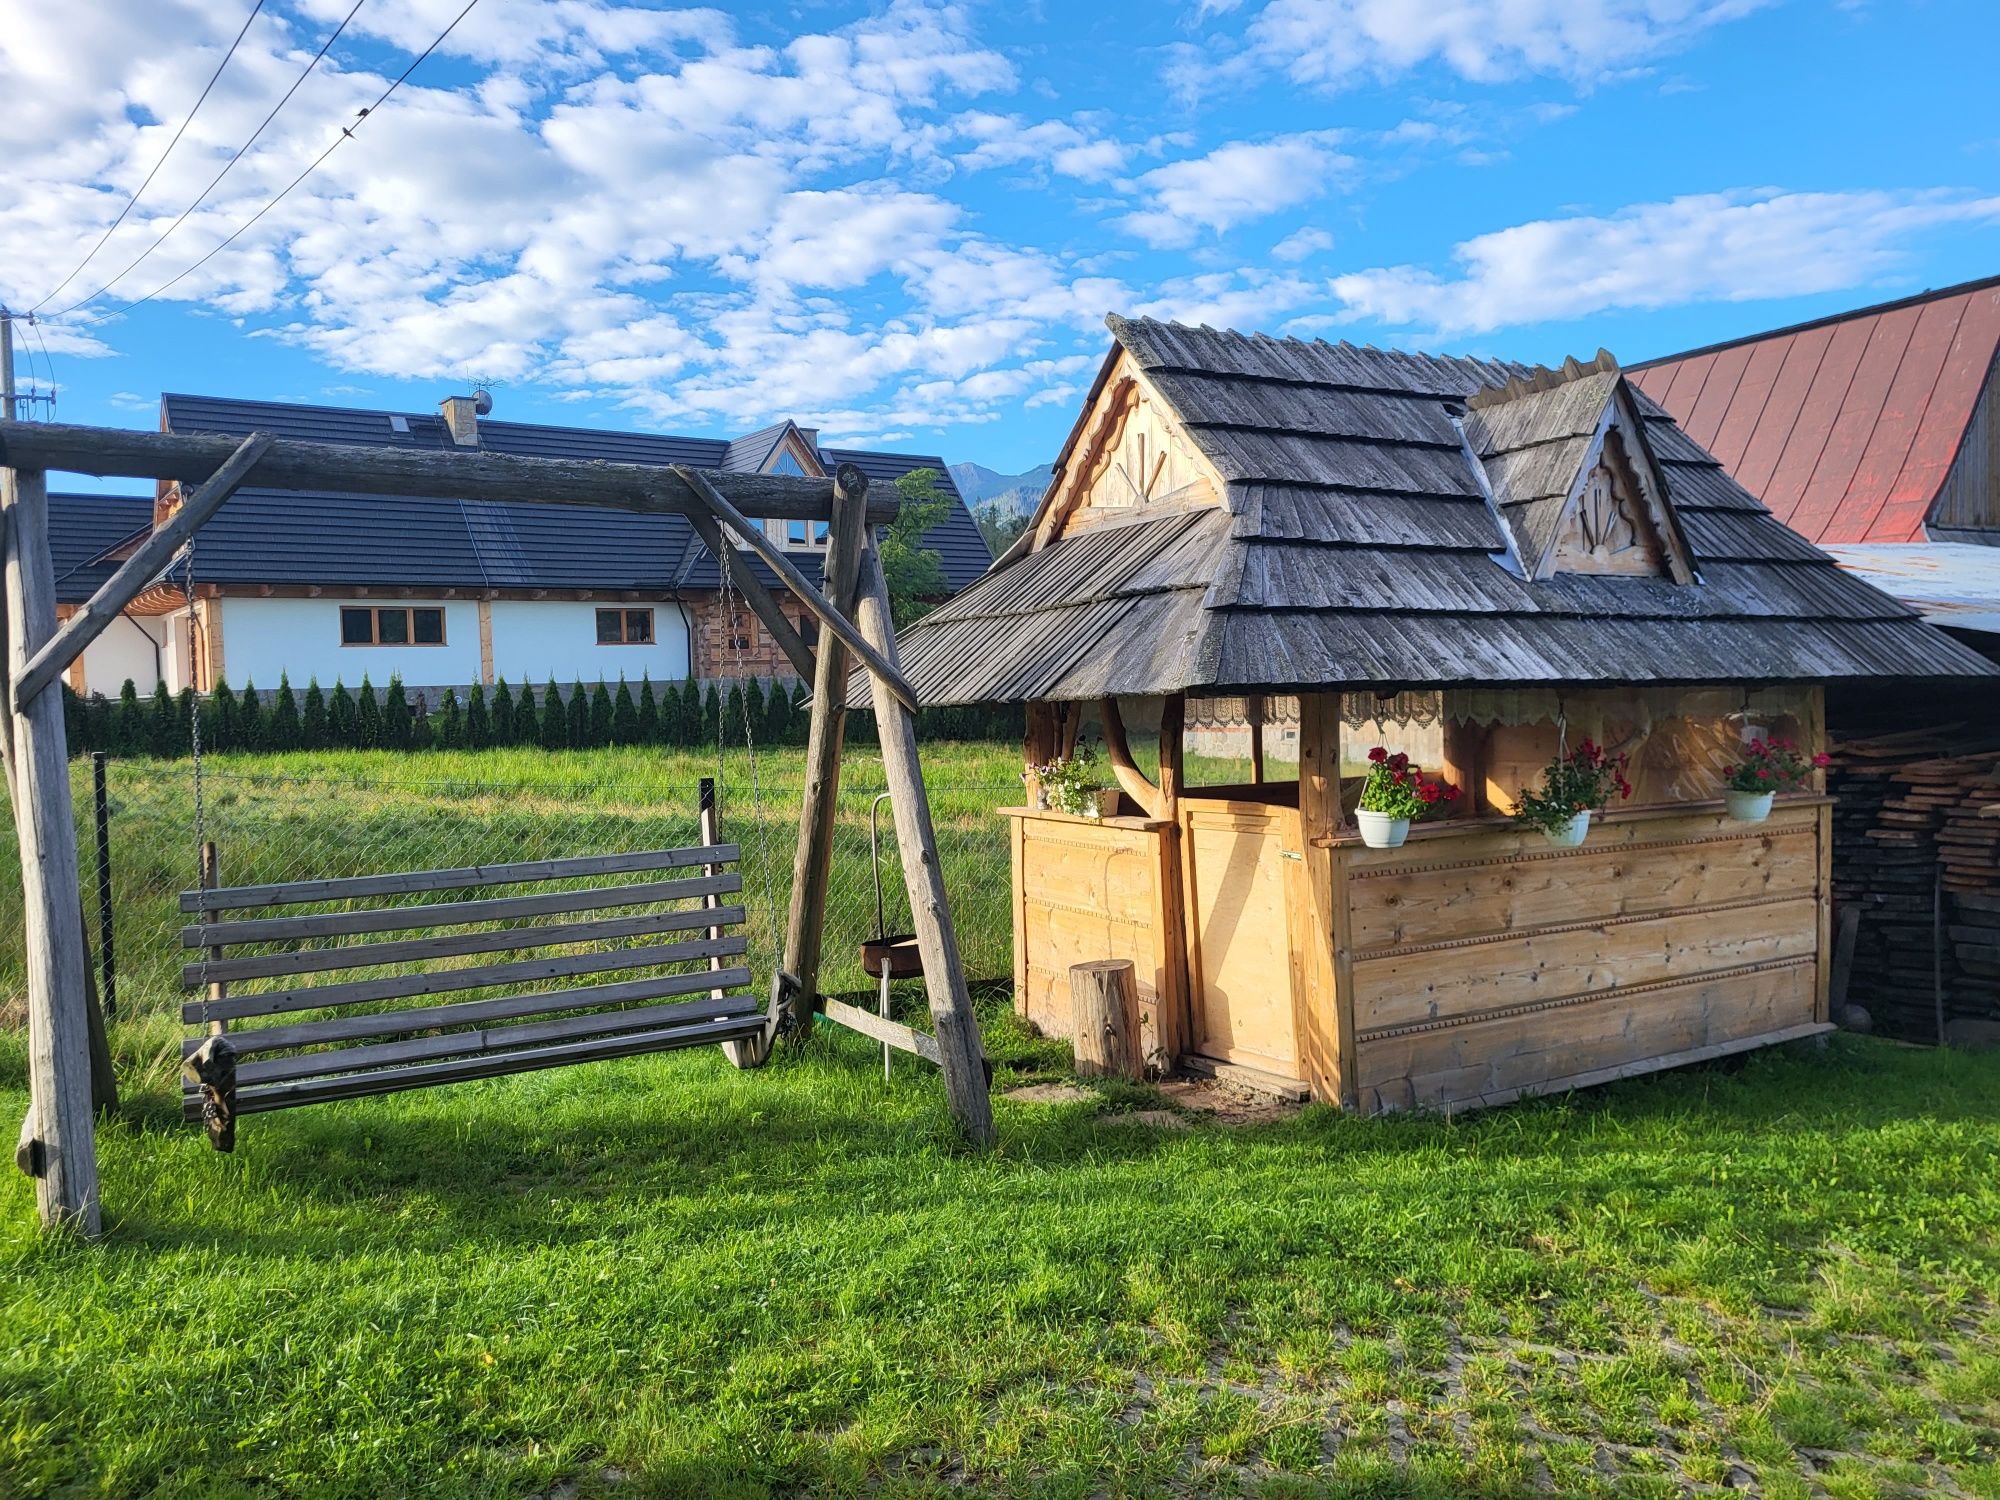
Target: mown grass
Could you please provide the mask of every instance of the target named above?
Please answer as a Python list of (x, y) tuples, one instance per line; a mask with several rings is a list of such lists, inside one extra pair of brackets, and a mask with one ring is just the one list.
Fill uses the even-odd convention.
[[(1114, 1087), (1056, 1107), (999, 1099), (1000, 1150), (973, 1155), (951, 1140), (936, 1076), (911, 1062), (887, 1085), (862, 1039), (821, 1033), (760, 1073), (735, 1073), (714, 1049), (246, 1119), (235, 1156), (216, 1156), (178, 1118), (166, 1078), (142, 1073), (128, 1089), (128, 1118), (100, 1130), (108, 1237), (92, 1248), (39, 1237), (27, 1179), (9, 1174), (0, 1201), (0, 1493), (204, 1495), (861, 1494), (1677, 1495), (1719, 1485), (1774, 1495), (2000, 1494), (2000, 1060), (1844, 1039), (1469, 1117), (1354, 1121), (1320, 1108), (1253, 1129), (1121, 1123), (1152, 1091)], [(990, 990), (984, 1004), (999, 1089), (1060, 1075), (1064, 1049), (1023, 1036)], [(23, 1108), (17, 1042), (0, 1059), (0, 1118)]]

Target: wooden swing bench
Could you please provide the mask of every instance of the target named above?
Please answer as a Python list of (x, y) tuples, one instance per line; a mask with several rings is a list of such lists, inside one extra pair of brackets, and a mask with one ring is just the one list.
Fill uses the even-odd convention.
[[(181, 945), (207, 954), (183, 969), (183, 985), (203, 992), (183, 1005), (183, 1018), (210, 1033), (184, 1042), (184, 1117), (207, 1122), (212, 1143), (231, 1150), (237, 1115), (719, 1042), (767, 1046), (776, 1028), (776, 1009), (750, 995), (743, 906), (721, 902), (741, 890), (737, 844), (714, 843), (696, 847), (183, 892), (179, 906), (201, 919), (182, 930)], [(666, 878), (467, 898), (467, 891), (635, 874)], [(394, 1002), (458, 992), (498, 990), (499, 996), (398, 1007)], [(337, 904), (346, 909), (285, 915), (286, 908)], [(464, 959), (559, 950), (468, 964)], [(645, 976), (587, 981), (639, 969)], [(381, 902), (417, 894), (442, 899)]]

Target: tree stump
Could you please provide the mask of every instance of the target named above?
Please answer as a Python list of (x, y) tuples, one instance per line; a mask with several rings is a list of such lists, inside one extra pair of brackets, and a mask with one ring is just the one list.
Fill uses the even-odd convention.
[(1129, 960), (1102, 960), (1073, 965), (1069, 970), (1072, 993), (1072, 1030), (1077, 1074), (1088, 1077), (1119, 1077), (1134, 1081), (1143, 1080), (1145, 1064), (1142, 1049), (1139, 1002), (1134, 964)]

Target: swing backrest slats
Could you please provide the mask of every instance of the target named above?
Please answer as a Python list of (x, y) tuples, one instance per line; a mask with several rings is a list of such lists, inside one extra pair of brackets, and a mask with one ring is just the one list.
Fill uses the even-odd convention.
[[(741, 890), (737, 845), (716, 843), (696, 847), (192, 891), (180, 896), (183, 911), (246, 914), (185, 927), (181, 942), (210, 956), (183, 966), (183, 984), (202, 992), (181, 1007), (186, 1021), (223, 1028), (236, 1061), (233, 1114), (769, 1034), (770, 1016), (749, 992), (743, 906), (722, 902)], [(563, 881), (567, 889), (466, 899), (467, 889)], [(590, 886), (575, 881), (672, 869), (691, 873), (664, 880)], [(200, 1119), (203, 1099), (191, 1082), (184, 1093), (184, 1114)], [(343, 910), (282, 913), (282, 908), (334, 903)], [(395, 1004), (441, 994), (470, 996), (443, 1003)], [(442, 900), (360, 904), (429, 893)], [(190, 1038), (183, 1049), (191, 1057), (206, 1038)]]

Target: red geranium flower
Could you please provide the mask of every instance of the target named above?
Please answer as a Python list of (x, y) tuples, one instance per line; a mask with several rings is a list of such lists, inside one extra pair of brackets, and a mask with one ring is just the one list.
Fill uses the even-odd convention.
[(1387, 760), (1388, 754), (1385, 747), (1378, 745), (1370, 750), (1368, 756), (1369, 762), (1379, 764)]

